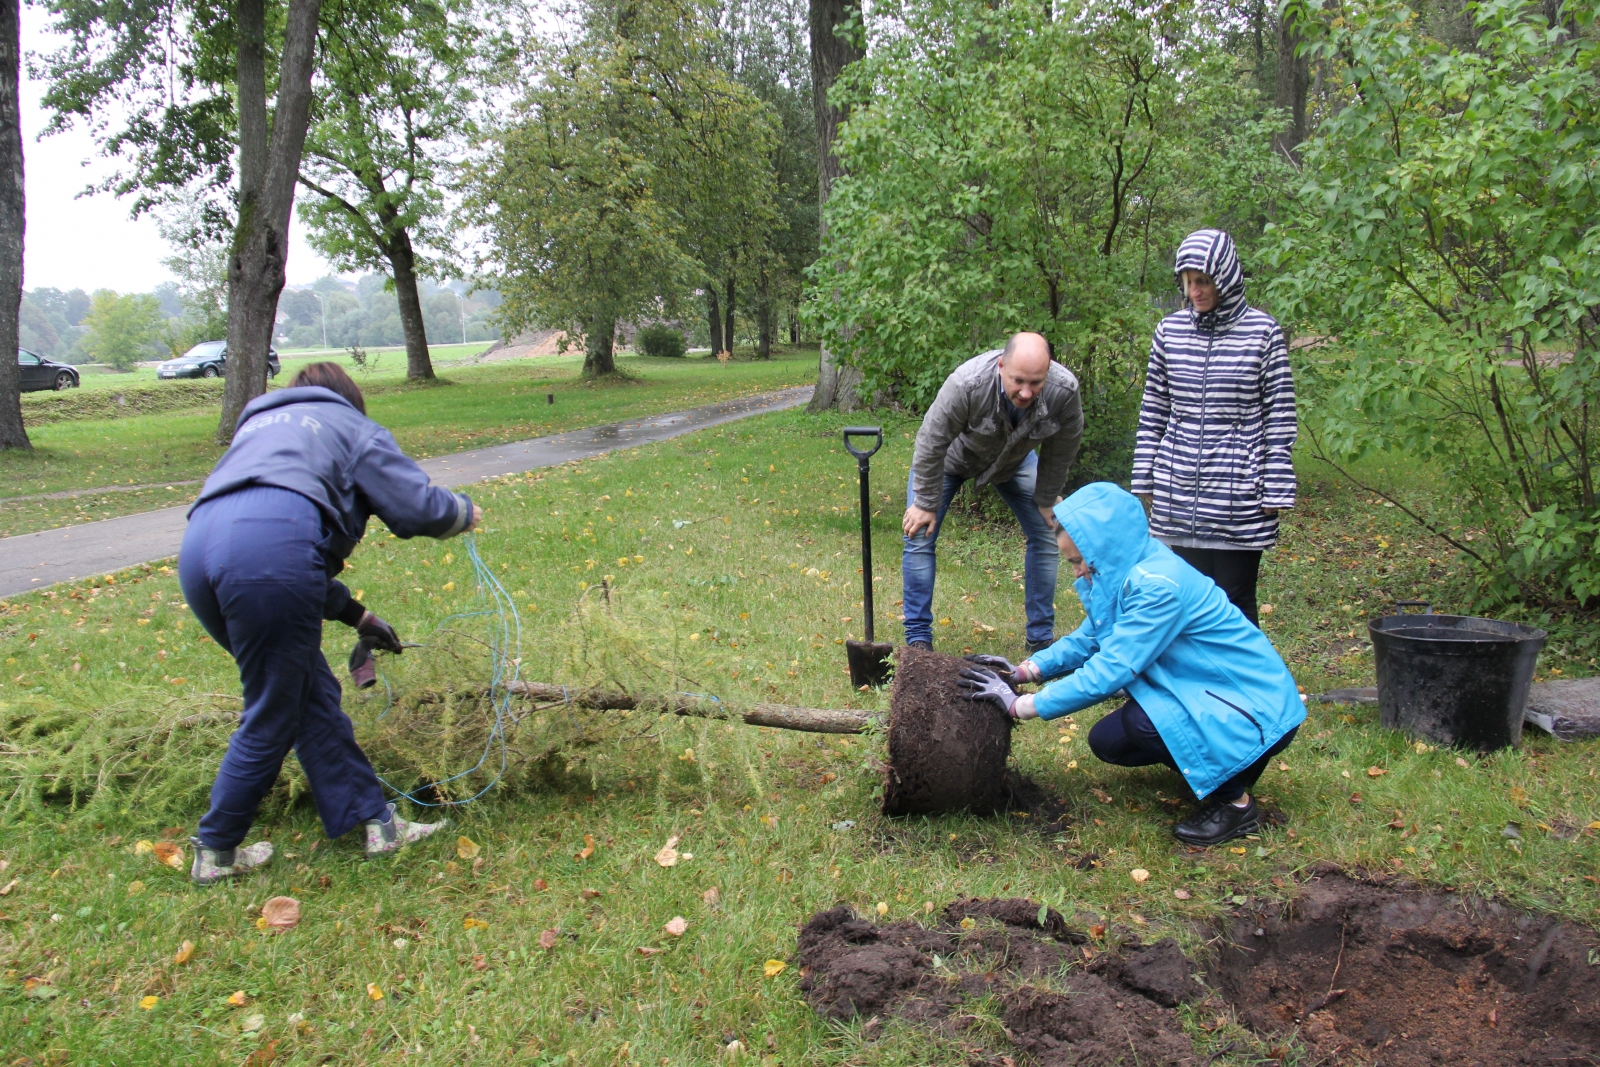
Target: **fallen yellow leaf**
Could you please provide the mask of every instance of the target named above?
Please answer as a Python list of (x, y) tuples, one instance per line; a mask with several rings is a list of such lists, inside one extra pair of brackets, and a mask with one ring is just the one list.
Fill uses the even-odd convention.
[(1190, 891), (1180, 888), (1173, 890), (1173, 894), (1176, 899), (1183, 900), (1191, 899), (1192, 895)]
[(768, 959), (764, 965), (763, 971), (764, 977), (769, 978), (774, 977), (780, 974), (786, 969), (787, 965), (785, 961), (776, 959)]
[(976, 923), (974, 919), (969, 916), (962, 919), (959, 924), (962, 929), (971, 929), (975, 927)]
[(1150, 876), (1150, 871), (1140, 868), (1136, 868), (1130, 872), (1132, 879), (1137, 883), (1142, 883), (1148, 880)]
[(301, 916), (301, 906), (299, 901), (294, 898), (285, 896), (276, 896), (271, 898), (263, 905), (262, 914), (266, 927), (279, 931), (291, 929), (300, 923)]
[(584, 840), (585, 844), (583, 849), (577, 854), (577, 858), (581, 860), (586, 860), (594, 854), (596, 847), (595, 839), (592, 834), (584, 834)]
[(489, 924), (485, 921), (469, 916), (463, 918), (463, 929), (469, 931), (476, 929), (489, 929)]
[(174, 964), (181, 965), (186, 963), (192, 958), (195, 947), (192, 941), (184, 940), (174, 958)]
[(1379, 777), (1387, 773), (1387, 769), (1376, 766), (1371, 766), (1366, 772), (1368, 777), (1373, 778)]
[(139, 1002), (139, 1007), (143, 1010), (147, 1011), (152, 1009), (159, 1003), (160, 997), (153, 995), (146, 995)]
[(242, 1006), (246, 1004), (248, 1000), (247, 994), (242, 989), (236, 991), (227, 998), (227, 1003), (234, 1006)]
[(1469, 769), (1471, 765), (1465, 758), (1458, 757), (1454, 760), (1458, 766), (1464, 769)]
[(459, 858), (463, 860), (471, 860), (478, 856), (481, 850), (480, 846), (469, 838), (464, 836), (458, 836), (456, 852)]
[(1528, 799), (1528, 795), (1525, 789), (1520, 786), (1513, 786), (1509, 792), (1509, 798), (1514, 805), (1521, 806), (1526, 806)]
[(887, 902), (881, 901), (876, 904), (875, 911), (880, 916), (886, 915), (889, 909)]
[(366, 987), (367, 994), (372, 1001), (382, 1001), (384, 998), (384, 994), (380, 987), (374, 983), (368, 983)]
[(688, 926), (687, 920), (681, 916), (675, 916), (664, 925), (664, 929), (667, 934), (676, 937), (681, 937), (686, 933)]
[(1239, 855), (1243, 855), (1246, 853), (1246, 849), (1242, 847), (1234, 847), (1229, 850), (1231, 854)]

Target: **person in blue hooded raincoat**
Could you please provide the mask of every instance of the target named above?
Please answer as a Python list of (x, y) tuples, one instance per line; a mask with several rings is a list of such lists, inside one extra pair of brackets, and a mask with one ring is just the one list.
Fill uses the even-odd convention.
[[(1307, 714), (1293, 677), (1273, 646), (1216, 584), (1151, 536), (1143, 507), (1135, 496), (1111, 483), (1093, 483), (1054, 507), (1062, 561), (1072, 565), (1086, 617), (1077, 630), (1015, 667), (998, 656), (969, 657), (983, 668), (964, 670), (961, 685), (970, 698), (995, 702), (1015, 719), (1054, 719), (1090, 707), (1125, 691), (1128, 700), (1090, 729), (1090, 751), (1108, 763), (1131, 767), (1165, 764), (1179, 773), (1203, 805), (1174, 828), (1178, 839), (1206, 847), (1258, 830), (1262, 816), (1251, 791), (1272, 757), (1287, 748)], [(1044, 682), (1038, 693), (1017, 696), (1015, 686)]]

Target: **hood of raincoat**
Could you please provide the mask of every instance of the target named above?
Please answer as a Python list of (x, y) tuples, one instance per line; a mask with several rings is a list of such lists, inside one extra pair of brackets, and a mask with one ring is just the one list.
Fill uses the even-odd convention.
[(1245, 299), (1245, 282), (1234, 242), (1229, 233), (1214, 229), (1203, 229), (1190, 234), (1181, 244), (1176, 257), (1174, 272), (1181, 289), (1183, 270), (1198, 270), (1212, 278), (1218, 289), (1219, 299), (1215, 308), (1203, 314), (1188, 308), (1197, 326), (1204, 329), (1215, 329), (1229, 325), (1242, 316), (1247, 307)]
[(1133, 565), (1148, 556), (1153, 548), (1144, 508), (1137, 498), (1114, 483), (1098, 482), (1083, 487), (1055, 506), (1053, 512), (1058, 522), (1065, 528), (1093, 573), (1089, 577), (1077, 580), (1074, 586), (1087, 611), (1099, 625), (1109, 627), (1116, 617), (1118, 593)]

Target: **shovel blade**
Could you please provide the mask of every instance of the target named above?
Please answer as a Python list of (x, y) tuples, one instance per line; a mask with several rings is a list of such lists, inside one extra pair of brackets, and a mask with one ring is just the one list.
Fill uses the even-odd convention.
[(890, 658), (893, 652), (893, 646), (887, 643), (847, 640), (846, 648), (852, 686), (858, 688), (864, 685), (876, 688), (882, 686), (887, 682), (892, 669)]

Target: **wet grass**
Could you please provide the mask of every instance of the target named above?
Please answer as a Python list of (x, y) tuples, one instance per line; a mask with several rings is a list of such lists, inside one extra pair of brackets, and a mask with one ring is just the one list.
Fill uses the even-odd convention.
[[(1032, 897), (1060, 908), (1075, 924), (1104, 919), (1107, 942), (1172, 935), (1198, 954), (1224, 911), (1284, 899), (1305, 871), (1323, 862), (1467, 889), (1596, 924), (1600, 803), (1593, 748), (1527, 734), (1523, 748), (1486, 755), (1433, 749), (1378, 727), (1374, 709), (1312, 704), (1310, 722), (1259, 787), (1288, 825), (1207, 853), (1177, 847), (1169, 834), (1180, 784), (1164, 771), (1124, 771), (1095, 763), (1082, 739), (1102, 709), (1017, 731), (1016, 763), (1070, 808), (1066, 830), (1044, 833), (1027, 817), (884, 820), (875, 813), (883, 738), (787, 734), (716, 721), (547, 707), (530, 711), (511, 754), (512, 786), (455, 811), (451, 832), (386, 862), (363, 863), (356, 840), (326, 841), (290, 773), (258, 823), (280, 850), (270, 869), (237, 885), (198, 891), (136, 843), (186, 837), (201, 812), (238, 687), (230, 662), (186, 621), (174, 577), (157, 568), (14, 599), (0, 620), (0, 861), (0, 914), (0, 1028), (8, 1054), (38, 1063), (217, 1062), (339, 1063), (704, 1064), (737, 1038), (754, 1062), (882, 1065), (968, 1062), (962, 1041), (891, 1022), (880, 1039), (820, 1021), (800, 999), (794, 967), (765, 973), (792, 952), (797, 923), (837, 902), (906, 919), (960, 895)], [(524, 677), (710, 693), (729, 704), (765, 699), (814, 706), (884, 706), (884, 696), (850, 690), (840, 641), (861, 634), (855, 467), (837, 441), (843, 420), (786, 413), (482, 487), (490, 518), (477, 547), (520, 605)], [(1452, 554), (1411, 534), (1400, 516), (1307, 469), (1301, 507), (1262, 573), (1267, 627), (1310, 692), (1371, 680), (1358, 621), (1392, 597), (1422, 592), (1442, 610), (1465, 603), (1471, 587)], [(409, 639), (438, 644), (383, 663), (394, 694), (347, 695), (346, 704), (382, 773), (409, 783), (421, 758), (387, 724), (398, 715), (429, 715), (448, 740), (476, 713), (468, 703), (407, 704), (421, 691), (482, 682), (488, 663), (465, 642), (443, 649), (439, 624), (474, 605), (461, 544), (391, 541), (377, 529), (355, 556), (350, 582)], [(983, 509), (959, 509), (943, 533), (936, 615), (940, 649), (1019, 652), (1021, 534)], [(887, 445), (873, 465), (881, 633), (896, 631), (897, 527), (914, 423), (884, 417)], [(1282, 1041), (1260, 1042), (1212, 1003), (1184, 1015), (1202, 1056), (1225, 1049), (1218, 1064), (1256, 1062)], [(257, 929), (258, 907), (277, 893), (303, 901), (301, 926), (281, 935)], [(1556, 641), (1540, 671), (1588, 672), (1587, 657)], [(1004, 1049), (990, 1009), (974, 1004), (974, 1039)], [(672, 835), (692, 858), (665, 869), (652, 859)], [(330, 623), (324, 648), (337, 663), (351, 635)], [(440, 760), (459, 769), (478, 757), (463, 745)], [(1060, 628), (1080, 617), (1063, 588)], [(662, 929), (676, 915), (689, 921), (681, 938)]]

